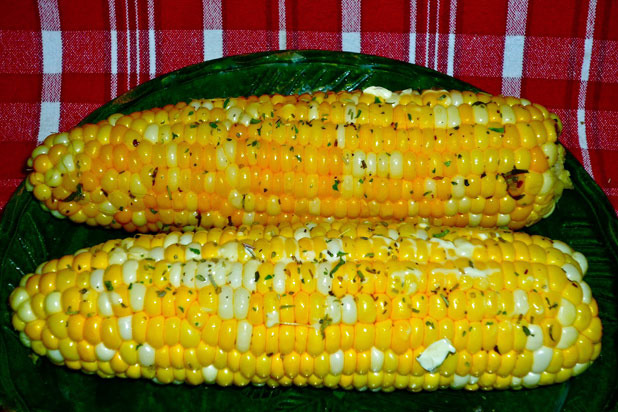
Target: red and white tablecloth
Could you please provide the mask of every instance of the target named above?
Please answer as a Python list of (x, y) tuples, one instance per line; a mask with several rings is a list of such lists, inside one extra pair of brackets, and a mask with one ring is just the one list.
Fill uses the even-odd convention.
[(70, 128), (98, 106), (141, 83), (161, 74), (201, 61), (250, 52), (285, 49), (318, 49), (351, 51), (379, 55), (427, 66), (472, 83), (492, 93), (522, 96), (546, 106), (561, 117), (565, 127), (560, 140), (576, 156), (618, 209), (618, 6), (618, 1), (612, 0), (381, 0), (302, 1), (232, 0), (81, 0), (4, 1), (0, 15), (0, 211), (24, 177), (24, 165), (32, 149), (50, 133)]

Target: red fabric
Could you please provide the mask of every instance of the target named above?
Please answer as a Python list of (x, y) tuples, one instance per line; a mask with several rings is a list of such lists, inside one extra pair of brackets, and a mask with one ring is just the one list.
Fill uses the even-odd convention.
[(318, 49), (358, 51), (421, 64), (458, 77), (490, 92), (520, 95), (546, 106), (561, 116), (565, 127), (561, 140), (578, 158), (618, 209), (618, 66), (618, 24), (618, 2), (610, 0), (429, 0), (412, 1), (344, 0), (339, 1), (197, 0), (100, 1), (40, 0), (6, 2), (0, 15), (0, 211), (23, 178), (26, 159), (38, 140), (49, 133), (70, 128), (98, 106), (154, 76), (211, 58), (258, 51), (285, 49)]

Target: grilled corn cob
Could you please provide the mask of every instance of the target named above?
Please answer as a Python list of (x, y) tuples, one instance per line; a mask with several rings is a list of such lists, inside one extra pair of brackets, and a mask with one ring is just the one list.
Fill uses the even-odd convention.
[(563, 169), (564, 149), (556, 140), (561, 128), (558, 118), (543, 107), (523, 99), (468, 92), (436, 90), (392, 92), (373, 86), (366, 91), (198, 100), (125, 115), (113, 114), (110, 119), (49, 136), (32, 154), (29, 163), (33, 169), (27, 180), (27, 188), (58, 217), (66, 216), (77, 222), (143, 232), (187, 228), (323, 220), (330, 217), (378, 221), (387, 219), (450, 226), (470, 226), (522, 228), (551, 213), (564, 187), (570, 185), (568, 172)]
[(561, 382), (584, 371), (601, 352), (601, 327), (597, 305), (583, 276), (588, 266), (585, 257), (561, 242), (523, 233), (479, 228), (435, 228), (404, 223), (379, 225), (339, 222), (318, 224), (213, 228), (207, 231), (146, 235), (108, 242), (40, 265), (35, 273), (24, 277), (10, 296), (13, 324), (26, 347), (60, 365), (105, 377), (149, 378), (159, 382), (216, 383), (220, 385), (305, 385), (379, 390), (408, 389), (414, 391), (452, 387), (471, 390), (531, 387)]

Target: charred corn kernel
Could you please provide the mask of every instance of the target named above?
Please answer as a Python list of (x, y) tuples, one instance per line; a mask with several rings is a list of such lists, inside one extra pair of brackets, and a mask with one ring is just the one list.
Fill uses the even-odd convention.
[[(565, 150), (555, 141), (561, 127), (555, 116), (539, 105), (523, 105), (524, 100), (469, 92), (464, 103), (461, 91), (426, 90), (414, 95), (372, 87), (360, 92), (327, 92), (325, 101), (307, 103), (302, 96), (262, 96), (262, 104), (246, 98), (195, 100), (180, 109), (177, 104), (125, 115), (114, 115), (96, 124), (91, 124), (53, 135), (32, 151), (28, 189), (53, 212), (76, 221), (143, 232), (261, 222), (281, 223), (290, 219), (301, 220), (337, 217), (364, 220), (378, 216), (418, 222), (423, 218), (434, 224), (504, 226), (517, 229), (535, 222), (551, 212), (563, 189), (572, 185), (563, 166)], [(236, 103), (216, 107), (211, 101)]]
[(506, 230), (435, 227), (405, 223), (372, 224), (336, 221), (236, 227), (114, 240), (40, 265), (35, 274), (27, 275), (9, 296), (13, 323), (23, 343), (55, 363), (108, 376), (145, 377), (163, 383), (181, 381), (195, 385), (203, 382), (220, 384), (321, 385), (325, 387), (428, 390), (444, 387), (479, 389), (532, 387), (561, 381), (584, 370), (599, 355), (602, 328), (597, 306), (583, 277), (588, 264), (583, 256), (561, 242)]

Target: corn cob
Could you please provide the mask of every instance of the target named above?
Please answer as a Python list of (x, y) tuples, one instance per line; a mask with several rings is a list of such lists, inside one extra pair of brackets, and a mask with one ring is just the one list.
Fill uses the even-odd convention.
[(318, 221), (333, 217), (374, 221), (387, 219), (450, 226), (470, 226), (522, 228), (551, 213), (564, 187), (570, 185), (568, 172), (563, 169), (564, 149), (556, 140), (561, 128), (560, 120), (543, 107), (523, 99), (468, 92), (436, 90), (392, 92), (374, 87), (361, 92), (318, 93), (301, 95), (197, 100), (126, 115), (115, 114), (97, 124), (89, 124), (49, 136), (32, 154), (29, 163), (33, 169), (27, 180), (27, 188), (58, 217), (68, 216), (72, 221), (142, 232), (231, 225)]
[(220, 385), (305, 385), (379, 390), (407, 389), (414, 391), (452, 387), (470, 390), (533, 387), (561, 382), (584, 371), (601, 352), (601, 326), (597, 305), (586, 282), (582, 278), (588, 267), (585, 257), (562, 242), (523, 233), (479, 228), (440, 228), (402, 223), (378, 224), (332, 223), (216, 228), (206, 231), (149, 235), (111, 241), (40, 265), (35, 273), (24, 277), (11, 295), (12, 322), (23, 343), (39, 355), (46, 355), (52, 362), (105, 377), (148, 378), (159, 382), (216, 383)]

